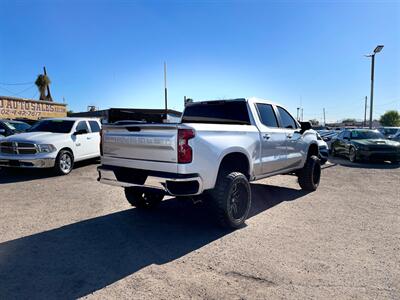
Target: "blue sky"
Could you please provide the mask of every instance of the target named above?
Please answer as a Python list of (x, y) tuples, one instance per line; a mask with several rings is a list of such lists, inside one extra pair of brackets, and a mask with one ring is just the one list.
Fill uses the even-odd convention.
[(327, 122), (348, 117), (363, 119), (364, 96), (369, 95), (370, 81), (370, 60), (362, 56), (372, 51), (378, 43), (386, 46), (376, 57), (375, 110), (377, 116), (389, 109), (400, 109), (400, 1), (293, 1), (287, 2), (249, 1), (17, 1), (0, 0), (0, 95), (16, 95), (29, 98), (38, 97), (35, 87), (28, 85), (3, 85), (7, 83), (33, 82), (45, 64), (52, 82), (51, 89), (54, 98), (60, 102), (65, 98), (71, 110), (82, 111), (90, 104), (100, 108), (121, 107), (159, 108), (163, 106), (163, 61), (168, 63), (169, 107), (182, 111), (184, 94), (196, 100), (254, 96), (270, 99), (283, 104), (295, 115), (298, 106), (303, 105), (305, 119), (316, 118), (322, 120), (322, 108), (326, 108)]

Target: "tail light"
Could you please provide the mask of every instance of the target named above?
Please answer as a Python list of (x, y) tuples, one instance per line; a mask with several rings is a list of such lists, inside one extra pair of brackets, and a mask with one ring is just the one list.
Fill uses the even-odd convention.
[(103, 153), (103, 144), (102, 146), (103, 142), (103, 130), (101, 127), (100, 132), (100, 154), (102, 157)]
[(178, 163), (188, 163), (192, 162), (192, 158), (193, 154), (192, 149), (189, 144), (189, 140), (195, 137), (195, 133), (194, 130), (188, 129), (178, 129), (178, 150), (177, 148), (178, 154)]

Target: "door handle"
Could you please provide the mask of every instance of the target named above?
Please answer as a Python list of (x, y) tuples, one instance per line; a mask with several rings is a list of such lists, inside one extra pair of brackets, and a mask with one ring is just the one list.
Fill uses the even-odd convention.
[(268, 134), (264, 134), (263, 137), (263, 139), (267, 140), (270, 139), (270, 135)]
[(87, 137), (87, 140), (90, 140), (91, 138), (92, 137)]
[(287, 134), (287, 138), (291, 139), (293, 135), (294, 134)]

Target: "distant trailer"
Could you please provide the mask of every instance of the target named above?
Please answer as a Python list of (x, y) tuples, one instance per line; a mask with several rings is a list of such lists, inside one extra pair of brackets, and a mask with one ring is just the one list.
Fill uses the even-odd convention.
[(68, 116), (75, 117), (92, 117), (101, 119), (102, 123), (115, 123), (113, 122), (128, 120), (139, 121), (147, 123), (176, 123), (180, 122), (181, 112), (173, 110), (155, 109), (146, 109), (124, 108), (109, 108), (111, 109), (92, 111), (73, 113)]

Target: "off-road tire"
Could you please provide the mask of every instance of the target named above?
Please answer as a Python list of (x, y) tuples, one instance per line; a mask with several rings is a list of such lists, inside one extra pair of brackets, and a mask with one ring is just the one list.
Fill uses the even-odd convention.
[(298, 181), (301, 188), (306, 191), (314, 191), (318, 188), (320, 181), (321, 170), (320, 161), (318, 157), (314, 155), (308, 157), (304, 167), (298, 172), (297, 173), (298, 177)]
[(74, 164), (74, 157), (72, 153), (70, 151), (66, 150), (61, 150), (58, 154), (56, 158), (55, 163), (53, 170), (54, 170), (55, 174), (60, 175), (67, 175), (72, 171)]
[(125, 195), (128, 202), (134, 207), (142, 209), (149, 209), (157, 207), (163, 199), (164, 197), (164, 193), (155, 191), (143, 191), (143, 189), (139, 189), (134, 187), (129, 187), (125, 188)]
[(236, 229), (242, 227), (249, 214), (251, 203), (251, 188), (248, 179), (242, 173), (236, 172), (225, 174), (221, 172), (214, 189), (210, 194), (210, 200), (218, 221), (222, 227)]

